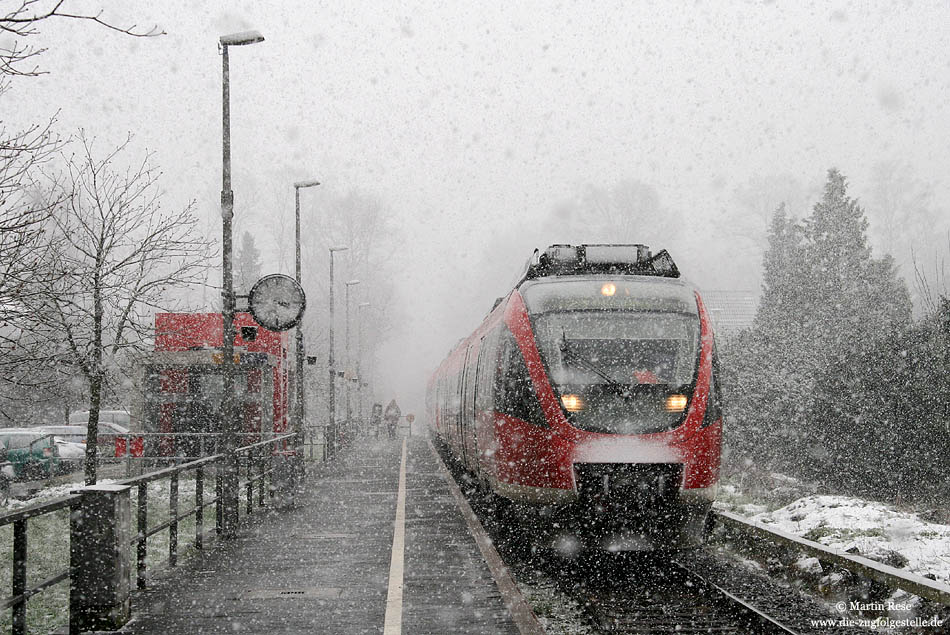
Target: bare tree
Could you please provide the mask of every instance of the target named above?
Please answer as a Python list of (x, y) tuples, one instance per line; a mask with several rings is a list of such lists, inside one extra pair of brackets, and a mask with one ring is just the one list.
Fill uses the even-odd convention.
[(69, 19), (92, 23), (129, 36), (138, 37), (151, 37), (165, 34), (156, 25), (144, 31), (136, 25), (125, 27), (114, 24), (103, 18), (103, 12), (90, 13), (70, 11), (68, 0), (18, 0), (0, 18), (0, 31), (10, 36), (9, 44), (0, 45), (0, 74), (7, 76), (35, 76), (41, 73), (38, 66), (32, 64), (47, 49), (34, 47), (22, 42), (39, 32), (38, 25), (44, 21), (55, 18)]
[(49, 200), (39, 195), (40, 187), (37, 183), (38, 169), (48, 161), (60, 145), (51, 131), (51, 124), (31, 127), (25, 131), (10, 133), (0, 123), (0, 414), (9, 421), (21, 415), (21, 410), (49, 400), (46, 388), (57, 384), (49, 366), (36, 360), (30, 353), (37, 348), (33, 339), (24, 327), (29, 318), (29, 302), (31, 294), (36, 292), (37, 282), (52, 275), (44, 265), (48, 241), (44, 233), (44, 225), (50, 214)]
[[(917, 309), (926, 313), (933, 310), (932, 299), (924, 285), (939, 284), (940, 263), (939, 259), (940, 245), (932, 241), (950, 228), (943, 220), (947, 216), (935, 207), (934, 194), (932, 185), (920, 179), (907, 164), (899, 161), (884, 161), (874, 165), (867, 206), (869, 222), (869, 236), (877, 248), (894, 256), (900, 274), (911, 283)], [(921, 276), (935, 276), (939, 276), (931, 280), (921, 280)]]
[[(21, 130), (9, 130), (0, 119), (0, 414), (9, 417), (6, 406), (49, 397), (43, 389), (58, 385), (56, 367), (46, 364), (47, 350), (25, 326), (30, 317), (31, 294), (42, 288), (41, 282), (48, 281), (52, 271), (44, 267), (48, 260), (45, 251), (50, 244), (45, 229), (54, 200), (39, 195), (38, 173), (62, 147), (62, 141), (54, 134), (55, 117), (46, 123), (33, 125)], [(87, 22), (133, 37), (149, 37), (163, 34), (157, 27), (145, 30), (134, 25), (127, 27), (117, 26), (104, 18), (101, 11), (96, 13), (73, 11), (66, 0), (20, 0), (6, 3), (0, 10), (0, 35), (4, 36), (0, 45), (0, 99), (9, 99), (10, 79), (14, 77), (31, 77), (43, 73), (35, 61), (47, 49), (32, 47), (27, 40), (39, 33), (39, 23), (55, 18)], [(32, 353), (37, 350), (43, 353), (38, 360)]]
[(65, 157), (65, 175), (53, 184), (50, 221), (44, 227), (52, 246), (45, 264), (56, 276), (40, 283), (42, 293), (34, 295), (30, 309), (34, 319), (33, 332), (45, 339), (52, 361), (74, 368), (88, 384), (89, 405), (88, 438), (85, 472), (87, 485), (96, 483), (96, 444), (99, 410), (110, 379), (121, 373), (122, 367), (146, 349), (151, 336), (152, 315), (155, 310), (171, 310), (175, 304), (175, 294), (187, 286), (201, 282), (210, 258), (210, 242), (194, 231), (198, 224), (193, 203), (178, 211), (166, 212), (160, 207), (159, 174), (150, 164), (150, 156), (123, 171), (117, 165), (129, 148), (130, 139), (103, 157), (97, 157), (92, 144), (81, 132), (79, 154)]
[(587, 183), (572, 200), (563, 201), (551, 210), (549, 225), (559, 228), (559, 236), (567, 236), (579, 243), (610, 242), (636, 242), (669, 247), (671, 238), (679, 234), (675, 229), (681, 226), (681, 216), (679, 212), (662, 204), (658, 193), (653, 186), (634, 178), (625, 178), (608, 187)]
[[(947, 304), (950, 300), (950, 277), (947, 273), (947, 265), (946, 256), (941, 255), (934, 258), (932, 270), (928, 271), (918, 262), (916, 254), (912, 254), (912, 260), (914, 271), (914, 283), (917, 296), (921, 305), (922, 311), (925, 316), (938, 316), (942, 310), (946, 311)], [(947, 235), (947, 254), (950, 254), (950, 231)]]
[(59, 146), (57, 140), (52, 137), (51, 124), (44, 127), (35, 126), (25, 131), (9, 134), (0, 128), (0, 264), (0, 322), (9, 319), (7, 312), (15, 307), (15, 300), (21, 292), (26, 278), (32, 278), (36, 271), (36, 250), (42, 241), (42, 225), (49, 213), (49, 206), (38, 199), (35, 178), (35, 168), (44, 164), (55, 152)]
[[(344, 281), (354, 279), (362, 281), (351, 298), (351, 355), (357, 355), (357, 341), (363, 353), (362, 374), (369, 377), (377, 348), (401, 316), (395, 315), (395, 279), (399, 274), (394, 256), (402, 239), (393, 211), (380, 201), (367, 194), (354, 190), (342, 196), (333, 197), (327, 203), (313, 204), (317, 209), (302, 209), (302, 217), (321, 227), (322, 231), (303, 231), (302, 236), (302, 256), (303, 282), (308, 299), (305, 333), (308, 354), (326, 362), (329, 348), (326, 326), (330, 321), (328, 301), (329, 246), (346, 245), (349, 251), (338, 254), (335, 261), (336, 308), (335, 319), (335, 339), (338, 368), (344, 364), (345, 306)], [(325, 391), (309, 391), (311, 399), (320, 400)], [(325, 404), (318, 400), (309, 411), (323, 410)], [(358, 307), (363, 301), (371, 305), (361, 312)]]
[(241, 245), (236, 251), (234, 262), (234, 286), (237, 293), (247, 295), (254, 284), (261, 276), (260, 252), (257, 248), (254, 236), (250, 231), (244, 231), (241, 235)]

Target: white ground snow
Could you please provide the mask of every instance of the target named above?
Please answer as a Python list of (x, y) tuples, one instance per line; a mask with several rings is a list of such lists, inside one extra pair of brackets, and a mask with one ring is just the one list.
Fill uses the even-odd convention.
[(773, 511), (768, 511), (764, 505), (749, 503), (722, 506), (753, 520), (813, 540), (827, 546), (844, 551), (857, 547), (859, 554), (882, 562), (887, 561), (892, 552), (897, 552), (907, 559), (907, 564), (901, 569), (921, 575), (932, 574), (944, 584), (950, 584), (950, 525), (930, 523), (920, 519), (916, 514), (899, 510), (884, 504), (845, 496), (809, 495)]

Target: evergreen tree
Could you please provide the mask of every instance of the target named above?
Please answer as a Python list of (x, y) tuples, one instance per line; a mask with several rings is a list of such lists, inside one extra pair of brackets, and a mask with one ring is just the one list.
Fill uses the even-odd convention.
[(746, 370), (739, 381), (749, 393), (743, 407), (744, 417), (751, 422), (751, 448), (756, 459), (788, 469), (800, 464), (804, 458), (799, 453), (805, 448), (800, 421), (813, 389), (811, 373), (805, 359), (807, 349), (789, 344), (807, 339), (807, 285), (803, 284), (808, 275), (805, 256), (805, 233), (802, 225), (788, 216), (783, 203), (774, 213), (768, 233), (768, 248), (764, 255), (762, 299), (753, 328), (746, 338), (750, 353)]
[[(878, 459), (868, 454), (875, 427), (883, 422), (880, 414), (871, 421), (862, 416), (866, 411), (860, 406), (878, 397), (862, 389), (862, 378), (882, 374), (896, 380), (903, 363), (885, 343), (899, 341), (910, 324), (911, 310), (910, 296), (905, 284), (897, 278), (892, 258), (874, 259), (866, 239), (867, 222), (862, 208), (847, 193), (846, 179), (833, 168), (829, 173), (822, 200), (816, 204), (807, 223), (808, 245), (806, 256), (810, 270), (810, 315), (814, 335), (807, 344), (812, 350), (815, 392), (806, 421), (815, 473), (855, 481), (869, 475), (869, 463)], [(895, 425), (893, 407), (887, 407), (889, 425)]]
[(247, 294), (256, 281), (261, 277), (260, 251), (256, 247), (253, 235), (245, 230), (242, 235), (241, 245), (236, 254), (234, 270), (234, 280), (235, 292), (239, 294)]
[[(867, 222), (862, 209), (847, 193), (847, 182), (838, 170), (831, 169), (821, 199), (801, 224), (788, 218), (783, 206), (773, 215), (765, 257), (762, 301), (752, 331), (745, 339), (748, 350), (743, 370), (737, 371), (734, 386), (748, 392), (736, 398), (740, 432), (753, 437), (744, 441), (754, 455), (782, 468), (824, 479), (838, 477), (843, 480), (868, 474), (869, 453), (882, 412), (896, 413), (893, 399), (882, 401), (867, 389), (896, 379), (907, 363), (900, 363), (898, 345), (910, 322), (911, 306), (907, 287), (898, 278), (891, 258), (873, 259), (866, 239)], [(899, 425), (890, 414), (889, 425)]]
[(763, 293), (759, 310), (756, 316), (756, 323), (759, 331), (778, 320), (790, 320), (801, 316), (800, 278), (805, 273), (804, 262), (804, 235), (802, 226), (788, 217), (784, 203), (774, 212), (768, 234), (768, 249), (764, 255), (763, 270)]
[(810, 297), (814, 303), (813, 316), (824, 364), (830, 363), (835, 356), (847, 355), (874, 341), (877, 333), (887, 332), (907, 323), (910, 317), (909, 294), (904, 284), (898, 279), (891, 259), (874, 260), (866, 237), (867, 225), (863, 209), (848, 195), (845, 178), (835, 168), (829, 172), (822, 200), (814, 206), (813, 213), (807, 222), (809, 267), (812, 274)]

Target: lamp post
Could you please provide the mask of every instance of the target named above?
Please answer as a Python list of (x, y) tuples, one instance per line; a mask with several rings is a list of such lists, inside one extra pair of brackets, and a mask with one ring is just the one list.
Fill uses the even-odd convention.
[(329, 342), (329, 358), (328, 362), (329, 378), (329, 418), (326, 437), (326, 449), (328, 458), (334, 456), (336, 452), (337, 431), (335, 409), (335, 396), (336, 376), (334, 354), (334, 253), (348, 250), (346, 246), (329, 247), (330, 260), (329, 273), (329, 303), (330, 307)]
[(248, 31), (219, 37), (219, 44), (222, 55), (223, 100), (223, 164), (221, 202), (223, 223), (222, 242), (222, 328), (223, 378), (220, 428), (223, 433), (224, 449), (227, 455), (222, 483), (221, 528), (223, 537), (234, 537), (238, 522), (238, 469), (236, 453), (238, 427), (234, 399), (234, 381), (235, 369), (233, 351), (235, 333), (234, 327), (235, 298), (233, 288), (232, 249), (233, 192), (231, 186), (229, 75), (229, 47), (252, 44), (263, 41), (263, 36), (258, 31)]
[(356, 371), (358, 381), (357, 390), (358, 419), (361, 425), (365, 423), (363, 420), (363, 400), (362, 395), (363, 379), (361, 367), (361, 361), (363, 354), (363, 328), (362, 309), (370, 306), (370, 302), (363, 302), (358, 304), (357, 311), (357, 319), (358, 323), (357, 328), (357, 348)]
[[(303, 465), (303, 434), (305, 401), (303, 325), (302, 322), (296, 326), (296, 371), (294, 413), (295, 450), (296, 468), (301, 471)], [(300, 219), (300, 189), (318, 186), (319, 182), (314, 180), (294, 182), (295, 194), (295, 211), (296, 281), (301, 284), (301, 242)]]
[[(345, 283), (346, 292), (345, 303), (345, 312), (346, 316), (345, 325), (345, 353), (346, 357), (345, 366), (348, 371), (351, 364), (350, 341), (350, 313), (349, 309), (350, 305), (349, 299), (350, 293), (350, 288), (361, 283), (359, 280), (350, 280)], [(351, 409), (350, 396), (351, 390), (347, 379), (345, 386), (346, 422), (347, 431), (351, 431)]]

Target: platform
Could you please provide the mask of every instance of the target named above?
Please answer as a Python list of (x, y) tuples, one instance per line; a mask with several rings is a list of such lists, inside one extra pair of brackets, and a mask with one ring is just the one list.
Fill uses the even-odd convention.
[[(215, 547), (155, 581), (150, 589), (135, 595), (132, 620), (122, 633), (404, 633), (408, 634), (489, 633), (520, 633), (451, 489), (442, 467), (425, 437), (404, 439), (361, 439), (332, 462), (318, 467), (308, 477), (294, 509), (264, 514), (241, 529), (237, 539), (215, 543)], [(405, 449), (404, 523), (396, 516), (404, 442)], [(402, 570), (397, 572), (398, 561), (401, 550)]]

